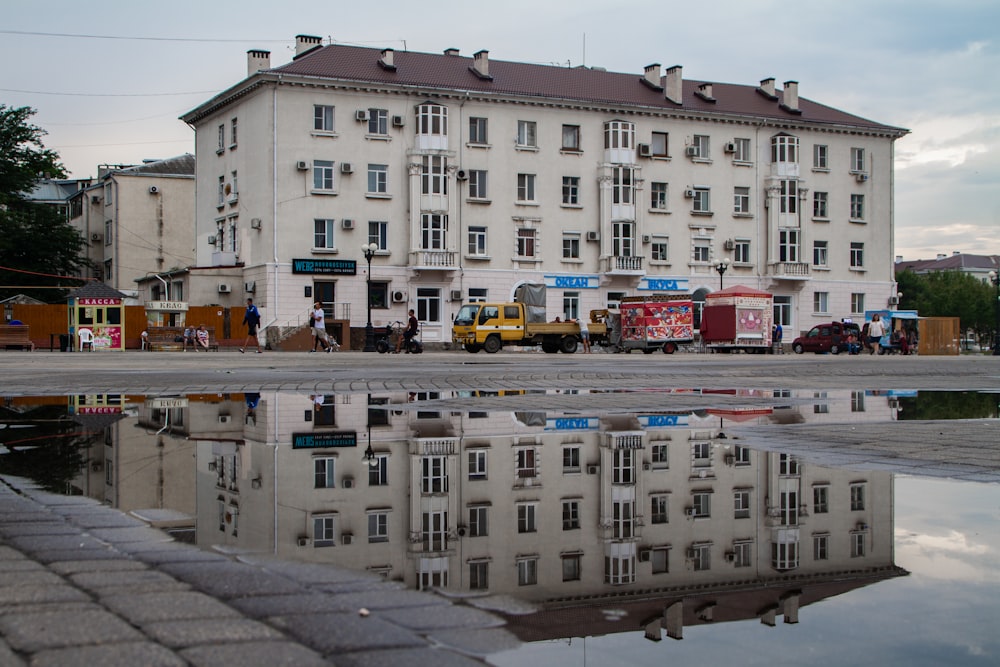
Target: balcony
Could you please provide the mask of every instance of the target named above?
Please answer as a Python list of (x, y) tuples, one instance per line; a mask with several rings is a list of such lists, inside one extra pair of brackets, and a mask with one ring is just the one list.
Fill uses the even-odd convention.
[(601, 258), (601, 270), (603, 273), (616, 275), (635, 275), (639, 276), (644, 275), (643, 262), (644, 257), (636, 256), (610, 256)]
[(811, 276), (810, 267), (809, 263), (797, 262), (774, 262), (769, 264), (769, 275), (777, 279), (797, 281), (802, 281), (809, 280)]
[(439, 250), (417, 250), (411, 252), (410, 268), (414, 270), (440, 270), (449, 271), (457, 269), (457, 252), (453, 251)]

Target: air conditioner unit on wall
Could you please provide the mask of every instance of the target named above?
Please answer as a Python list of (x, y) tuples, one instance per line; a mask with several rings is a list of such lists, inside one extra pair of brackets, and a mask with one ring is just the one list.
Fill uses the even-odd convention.
[(736, 142), (729, 142), (724, 145), (724, 152), (729, 153), (736, 153)]
[(456, 176), (457, 180), (462, 181), (463, 181), (467, 180), (468, 176), (466, 171), (461, 169), (456, 172)]
[(652, 150), (650, 144), (640, 143), (638, 146), (638, 154), (642, 157), (650, 157), (652, 154)]
[(160, 192), (159, 187), (155, 185), (151, 185), (148, 190), (150, 194), (157, 194)]
[(463, 294), (461, 290), (451, 290), (450, 295), (450, 301), (462, 301)]
[(642, 235), (642, 242), (647, 244), (651, 242), (651, 235)]
[(600, 241), (600, 233), (596, 231), (588, 231), (587, 234), (587, 241)]
[(231, 419), (231, 415), (219, 415), (218, 418), (218, 423), (221, 424), (226, 424), (230, 423)]
[(728, 250), (734, 250), (735, 247), (735, 243), (733, 239), (727, 239), (724, 244), (725, 249)]
[(595, 465), (588, 465), (587, 468), (587, 474), (597, 474), (599, 470), (599, 466)]
[(684, 192), (684, 196), (687, 198), (694, 198), (696, 192), (692, 189), (686, 189)]
[(367, 110), (361, 109), (356, 111), (355, 116), (356, 120), (366, 122), (369, 118)]
[(300, 547), (306, 547), (311, 546), (312, 540), (305, 536), (301, 536), (297, 538), (297, 545)]
[(346, 489), (350, 489), (354, 488), (354, 481), (353, 477), (345, 476), (342, 481), (342, 487)]
[(262, 228), (262, 220), (259, 218), (251, 218), (250, 225), (252, 229), (259, 230)]
[(354, 219), (350, 219), (344, 218), (342, 221), (342, 228), (346, 230), (354, 229), (355, 225)]
[(349, 533), (345, 533), (341, 535), (341, 543), (344, 545), (351, 545), (353, 541), (353, 534)]
[(296, 162), (296, 166), (297, 170), (302, 171), (309, 171), (309, 162), (302, 160)]
[(341, 173), (345, 174), (349, 174), (353, 173), (353, 164), (348, 162), (341, 162), (340, 169)]
[(699, 151), (697, 147), (693, 146), (688, 146), (685, 150), (686, 156), (691, 157), (698, 157)]
[(856, 177), (857, 182), (862, 183), (867, 182), (869, 179), (869, 175), (866, 173), (858, 173), (857, 172)]
[(98, 233), (92, 233), (91, 236), (91, 241), (96, 242), (101, 241), (102, 238), (102, 234)]
[(392, 292), (392, 301), (395, 303), (403, 303), (407, 301), (407, 296), (405, 292), (396, 290)]
[(218, 286), (218, 293), (223, 294), (227, 293), (231, 293), (231, 285), (224, 283), (220, 283)]
[(888, 305), (893, 306), (898, 305), (899, 303), (899, 298), (896, 296), (890, 296), (888, 300)]
[(395, 127), (403, 127), (405, 124), (405, 120), (404, 116), (400, 115), (394, 115), (392, 118), (392, 125)]

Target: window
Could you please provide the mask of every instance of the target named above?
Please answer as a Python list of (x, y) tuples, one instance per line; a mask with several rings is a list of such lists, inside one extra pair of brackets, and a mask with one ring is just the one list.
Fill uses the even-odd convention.
[(650, 257), (651, 261), (664, 262), (669, 262), (669, 241), (668, 237), (654, 234), (651, 238), (650, 251)]
[(417, 134), (423, 135), (440, 136), (447, 136), (448, 132), (448, 111), (447, 107), (432, 103), (425, 103), (417, 106)]
[(652, 132), (650, 145), (651, 153), (654, 157), (669, 157), (669, 134), (665, 132)]
[(651, 524), (665, 524), (669, 522), (669, 495), (655, 495), (651, 497)]
[(650, 448), (651, 450), (651, 463), (653, 469), (665, 469), (669, 468), (669, 446), (665, 443), (653, 443)]
[(442, 319), (442, 312), (441, 308), (442, 298), (440, 288), (424, 287), (420, 287), (417, 291), (417, 317), (420, 322), (436, 323), (440, 323)]
[(564, 176), (562, 179), (562, 205), (578, 206), (580, 204), (579, 195), (579, 191), (580, 181), (579, 177), (574, 177)]
[(651, 197), (650, 208), (654, 210), (666, 211), (668, 207), (668, 184), (663, 182), (652, 182), (650, 188)]
[(237, 144), (238, 134), (238, 118), (232, 118), (230, 125), (230, 148), (235, 148)]
[(693, 492), (693, 516), (696, 518), (709, 518), (711, 515), (711, 492)]
[(516, 245), (515, 250), (517, 259), (534, 259), (536, 256), (536, 243), (537, 233), (535, 229), (525, 228), (518, 228), (516, 231)]
[(734, 244), (734, 263), (743, 264), (748, 264), (751, 262), (750, 247), (751, 241), (747, 239), (735, 239)]
[(387, 187), (388, 165), (382, 164), (368, 164), (368, 194), (386, 194), (388, 191)]
[(779, 454), (779, 475), (792, 477), (799, 476), (800, 472), (798, 459), (791, 455), (785, 454)]
[(427, 494), (448, 492), (448, 483), (446, 463), (447, 463), (446, 457), (442, 456), (425, 456), (421, 458), (421, 493)]
[(471, 256), (486, 256), (487, 252), (487, 228), (484, 226), (470, 226), (468, 232), (468, 254)]
[(790, 262), (794, 263), (799, 261), (799, 229), (779, 229), (779, 261), (784, 262)]
[(469, 584), (471, 590), (487, 590), (489, 587), (488, 569), (489, 561), (476, 561), (469, 563)]
[(483, 117), (470, 117), (469, 122), (469, 143), (483, 145), (488, 144), (488, 119)]
[(438, 214), (421, 214), (421, 249), (426, 250), (443, 250), (445, 247), (445, 239), (447, 232), (447, 228), (448, 220), (446, 215)]
[(739, 215), (748, 215), (751, 213), (750, 206), (750, 187), (738, 186), (734, 188), (734, 214)]
[(232, 170), (231, 175), (229, 186), (229, 198), (230, 202), (234, 202), (238, 200), (238, 170)]
[(750, 567), (752, 560), (752, 542), (743, 541), (745, 542), (734, 543), (733, 548), (733, 561), (734, 567), (742, 568), (743, 567)]
[(517, 560), (518, 578), (518, 586), (534, 585), (537, 584), (537, 558), (525, 558)]
[(335, 542), (336, 518), (334, 515), (313, 515), (313, 547), (327, 547), (334, 546)]
[(427, 195), (432, 194), (436, 194), (447, 195), (447, 181), (446, 177), (447, 163), (447, 157), (426, 155), (422, 157), (421, 170), (421, 194)]
[(387, 477), (388, 471), (388, 455), (377, 455), (368, 468), (368, 484), (370, 487), (381, 486), (388, 486), (388, 481)]
[(851, 532), (851, 557), (862, 557), (866, 555), (866, 545), (865, 534), (862, 532)]
[(388, 526), (388, 522), (389, 516), (387, 511), (372, 511), (368, 513), (368, 540), (370, 543), (385, 542), (389, 541)]
[(332, 191), (334, 187), (334, 161), (316, 160), (313, 164), (313, 190)]
[(667, 548), (655, 548), (651, 550), (651, 555), (652, 573), (654, 574), (669, 573), (669, 556), (670, 550)]
[(612, 482), (615, 484), (631, 484), (635, 482), (635, 450), (624, 448), (612, 449), (612, 461), (613, 467)]
[(468, 529), (470, 537), (482, 537), (488, 535), (488, 506), (484, 505), (469, 506), (469, 524)]
[(774, 163), (798, 163), (798, 150), (799, 142), (797, 137), (785, 134), (780, 134), (772, 137), (771, 148), (772, 149), (771, 160)]
[(865, 313), (865, 293), (851, 293), (851, 314), (858, 315)]
[(697, 241), (693, 248), (693, 252), (692, 261), (696, 263), (708, 263), (710, 260), (710, 249), (708, 243), (703, 241)]
[(562, 301), (563, 305), (563, 311), (564, 315), (567, 320), (579, 318), (579, 307), (580, 297), (579, 292), (572, 292), (566, 291), (563, 295)]
[(711, 566), (710, 553), (710, 545), (695, 545), (690, 549), (693, 566), (694, 571), (704, 571), (709, 570)]
[(710, 188), (698, 187), (693, 190), (694, 193), (692, 211), (696, 213), (711, 213), (710, 196)]
[(314, 488), (335, 488), (335, 463), (336, 459), (333, 457), (317, 457), (313, 459), (314, 467)]
[(710, 159), (711, 155), (710, 150), (710, 137), (706, 135), (694, 135), (692, 144), (695, 149), (695, 157), (699, 159)]
[(852, 511), (863, 511), (865, 508), (865, 483), (856, 483), (850, 485), (850, 503)]
[(827, 292), (814, 292), (813, 297), (813, 309), (815, 313), (828, 313), (828, 298), (829, 296)]
[(865, 196), (862, 194), (852, 194), (850, 198), (850, 220), (862, 221), (864, 220), (865, 210), (864, 206), (865, 200)]
[(562, 150), (578, 152), (581, 151), (580, 136), (580, 127), (577, 125), (562, 125)]
[(733, 142), (735, 146), (734, 160), (738, 162), (752, 162), (751, 146), (749, 138), (736, 138)]
[(335, 132), (334, 119), (334, 107), (327, 105), (314, 105), (314, 130), (324, 132)]
[(535, 202), (535, 183), (536, 175), (522, 173), (517, 175), (517, 202)]
[(829, 559), (829, 536), (825, 534), (813, 536), (813, 559), (819, 561)]
[(634, 528), (634, 501), (628, 500), (614, 500), (612, 503), (612, 531), (613, 539), (618, 540), (625, 540), (629, 539), (633, 536)]
[(468, 173), (468, 192), (469, 198), (486, 200), (488, 199), (487, 178), (487, 171), (483, 170), (470, 170)]
[(562, 566), (562, 581), (580, 581), (582, 572), (581, 557), (579, 554), (565, 554), (561, 556)]
[(751, 465), (751, 450), (750, 448), (737, 445), (734, 448), (734, 465), (738, 467)]
[(218, 127), (218, 137), (217, 152), (220, 153), (225, 150), (225, 125), (221, 123)]
[(813, 265), (819, 267), (824, 267), (828, 266), (828, 241), (814, 241), (813, 248)]
[(612, 169), (612, 203), (618, 205), (630, 205), (634, 203), (633, 188), (633, 169), (626, 167), (617, 166)]
[(605, 124), (605, 149), (634, 149), (635, 145), (635, 128), (633, 123), (622, 121), (610, 121)]
[(852, 391), (851, 400), (851, 412), (865, 412), (865, 390), (859, 390), (857, 391)]
[(779, 213), (794, 214), (798, 212), (798, 183), (794, 180), (780, 180), (779, 205)]
[(387, 250), (387, 235), (388, 221), (368, 221), (368, 243), (375, 243), (379, 250)]
[(635, 256), (635, 224), (627, 221), (619, 221), (612, 224), (612, 254), (617, 257), (630, 257)]
[(484, 450), (470, 450), (468, 453), (468, 480), (482, 480), (487, 479), (487, 452)]
[(314, 238), (313, 247), (319, 249), (335, 249), (334, 237), (335, 220), (331, 219), (314, 219)]
[(739, 519), (750, 518), (751, 513), (750, 498), (750, 491), (741, 489), (734, 491), (734, 518)]
[[(217, 207), (223, 207), (225, 203), (225, 177), (219, 175), (217, 185)], [(105, 241), (107, 245), (107, 233)]]
[(580, 259), (580, 233), (565, 233), (562, 238), (562, 255), (563, 259), (569, 259), (576, 260)]
[(786, 327), (791, 325), (791, 316), (792, 304), (791, 297), (787, 296), (781, 296), (775, 295), (773, 305), (773, 312), (774, 322)]
[(864, 242), (850, 242), (850, 267), (853, 269), (859, 269), (864, 268)]
[(371, 108), (368, 111), (368, 133), (375, 135), (388, 135), (388, 111), (385, 109)]
[(536, 505), (533, 503), (518, 503), (517, 510), (518, 533), (532, 533), (537, 531), (536, 518)]
[(533, 121), (517, 120), (517, 127), (516, 146), (522, 148), (537, 148), (537, 124)]
[(824, 192), (814, 192), (813, 197), (813, 218), (826, 219), (829, 217), (828, 204), (828, 193)]
[(866, 172), (865, 148), (855, 148), (851, 148), (850, 169), (852, 173)]
[(580, 456), (580, 447), (576, 445), (564, 446), (562, 450), (562, 465), (564, 473), (577, 473), (581, 471)]
[(528, 448), (518, 448), (515, 452), (515, 476), (518, 478), (533, 478), (537, 476), (536, 463), (536, 453), (534, 448), (526, 447)]
[(564, 531), (580, 529), (580, 504), (579, 500), (562, 500), (562, 528)]
[(829, 169), (829, 150), (827, 145), (815, 144), (813, 152), (813, 165), (814, 169), (820, 169), (825, 170)]
[[(104, 245), (108, 246), (112, 245), (113, 241), (114, 224), (112, 220), (106, 220), (104, 224)], [(105, 272), (106, 279), (110, 280), (113, 278), (109, 270)]]
[(829, 486), (825, 485), (818, 485), (813, 487), (813, 514), (825, 514), (829, 512)]
[(421, 517), (421, 537), (422, 547), (424, 551), (440, 551), (447, 548), (447, 533), (448, 517), (446, 511), (424, 511)]

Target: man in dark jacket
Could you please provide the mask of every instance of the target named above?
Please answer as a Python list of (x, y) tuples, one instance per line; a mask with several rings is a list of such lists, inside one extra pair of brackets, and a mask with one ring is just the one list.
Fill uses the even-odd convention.
[(257, 331), (260, 324), (261, 318), (259, 311), (253, 303), (253, 299), (248, 297), (245, 314), (242, 323), (247, 325), (248, 333), (243, 345), (239, 349), (240, 353), (244, 353), (250, 339), (253, 338), (257, 347), (257, 354), (262, 353), (261, 345), (257, 336)]

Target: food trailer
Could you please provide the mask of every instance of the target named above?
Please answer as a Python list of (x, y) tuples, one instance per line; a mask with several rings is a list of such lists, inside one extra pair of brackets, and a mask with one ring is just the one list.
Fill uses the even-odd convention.
[(706, 295), (702, 313), (700, 333), (703, 342), (709, 350), (719, 352), (731, 352), (738, 351), (764, 353), (770, 351), (773, 313), (773, 294), (741, 285), (737, 285)]
[(124, 306), (126, 295), (100, 282), (92, 282), (68, 294), (68, 331), (70, 347), (74, 347), (79, 350), (110, 351), (125, 351), (125, 329)]

